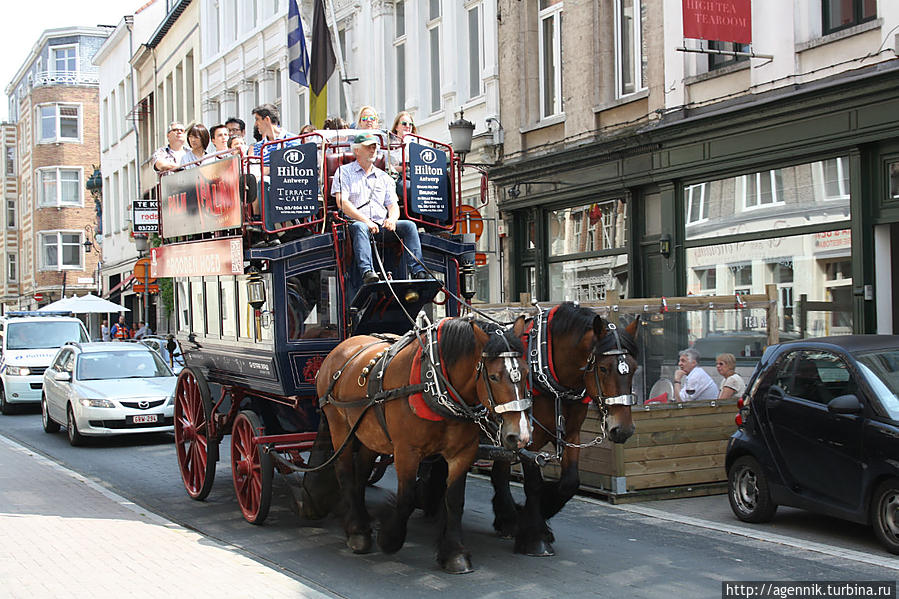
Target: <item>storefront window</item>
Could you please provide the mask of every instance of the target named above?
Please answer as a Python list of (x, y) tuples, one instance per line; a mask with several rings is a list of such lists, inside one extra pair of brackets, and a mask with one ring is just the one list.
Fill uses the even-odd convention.
[[(686, 252), (689, 295), (765, 294), (767, 284), (776, 284), (778, 292), (778, 312), (780, 329), (785, 339), (852, 333), (851, 272), (851, 235), (849, 229), (690, 248)], [(767, 326), (764, 312), (746, 311), (725, 313), (691, 314), (690, 335), (694, 340), (713, 334), (764, 334)]]
[(574, 301), (587, 302), (613, 300), (628, 297), (627, 280), (628, 263), (626, 254), (609, 255), (585, 259), (549, 263), (550, 301)]
[[(849, 220), (849, 178), (848, 157), (843, 156), (804, 164), (746, 174), (719, 180), (689, 184), (684, 187), (684, 213), (687, 240), (692, 240), (756, 232), (768, 232), (794, 227), (837, 222)], [(890, 178), (894, 182), (892, 194), (899, 194), (899, 173)], [(890, 167), (899, 169), (899, 163)]]
[(550, 211), (548, 215), (548, 228), (550, 240), (550, 255), (555, 256), (605, 250), (625, 247), (626, 239), (626, 205), (623, 199), (615, 199), (565, 209)]

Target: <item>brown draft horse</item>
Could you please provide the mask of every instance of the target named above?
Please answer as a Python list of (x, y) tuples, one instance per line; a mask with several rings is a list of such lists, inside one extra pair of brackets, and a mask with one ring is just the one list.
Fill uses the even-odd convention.
[(547, 312), (541, 311), (532, 323), (528, 334), (531, 387), (533, 398), (534, 435), (528, 450), (537, 451), (552, 442), (561, 456), (561, 475), (557, 482), (544, 481), (540, 467), (534, 463), (522, 460), (526, 501), (524, 506), (516, 506), (509, 488), (510, 462), (494, 461), (491, 478), (494, 489), (494, 528), (503, 536), (515, 538), (515, 552), (536, 556), (553, 556), (553, 535), (547, 523), (573, 496), (579, 487), (580, 432), (591, 399), (602, 413), (604, 433), (615, 443), (623, 443), (635, 432), (630, 409), (635, 401), (631, 391), (632, 378), (637, 367), (635, 336), (639, 320), (635, 320), (622, 332), (588, 309), (567, 301)]
[[(377, 538), (378, 547), (385, 553), (397, 552), (405, 542), (408, 519), (415, 506), (416, 475), (421, 458), (440, 453), (448, 463), (448, 474), (441, 509), (441, 527), (437, 547), (437, 560), (443, 569), (452, 573), (471, 572), (470, 556), (463, 546), (461, 531), (466, 475), (478, 451), (479, 421), (488, 414), (500, 419), (499, 435), (505, 449), (518, 449), (530, 442), (531, 431), (527, 413), (531, 401), (526, 392), (527, 365), (520, 339), (526, 321), (521, 317), (510, 330), (471, 319), (449, 318), (440, 322), (433, 346), (428, 334), (409, 335), (411, 342), (393, 353), (386, 366), (375, 356), (389, 345), (374, 336), (354, 336), (337, 346), (324, 361), (317, 377), (317, 389), (330, 430), (333, 447), (338, 452), (352, 430), (360, 444), (358, 453), (346, 449), (337, 459), (336, 472), (347, 511), (345, 525), (348, 547), (358, 554), (371, 550), (371, 519), (364, 502), (366, 484), (376, 454), (393, 454), (397, 480), (396, 503), (382, 520)], [(442, 407), (451, 411), (447, 417), (436, 420), (409, 397), (418, 371), (427, 385), (443, 378), (445, 395), (457, 397), (457, 402), (443, 400)], [(381, 375), (382, 388), (396, 397), (372, 407), (363, 378)], [(422, 347), (432, 347), (430, 361)], [(441, 363), (432, 369), (427, 363), (433, 360)], [(422, 360), (420, 369), (414, 366), (415, 359)], [(435, 396), (433, 387), (424, 394)]]

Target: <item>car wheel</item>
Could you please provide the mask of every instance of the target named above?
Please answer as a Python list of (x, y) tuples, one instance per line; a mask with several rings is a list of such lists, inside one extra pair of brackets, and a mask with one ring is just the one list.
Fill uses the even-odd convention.
[(0, 412), (4, 415), (8, 415), (12, 413), (13, 409), (12, 405), (7, 401), (5, 393), (5, 388), (0, 384)]
[(758, 461), (753, 456), (743, 456), (736, 460), (731, 467), (728, 474), (728, 497), (733, 512), (741, 521), (756, 523), (766, 522), (772, 519), (778, 506), (772, 501), (767, 477)]
[(85, 438), (78, 430), (72, 406), (70, 404), (67, 409), (67, 430), (69, 442), (73, 446), (79, 446), (84, 444)]
[(41, 403), (41, 411), (43, 430), (47, 433), (57, 433), (60, 429), (60, 425), (49, 417), (49, 408), (48, 408), (46, 396), (42, 396)]
[(889, 552), (899, 555), (899, 480), (888, 480), (880, 485), (873, 495), (871, 505), (871, 518), (877, 538)]

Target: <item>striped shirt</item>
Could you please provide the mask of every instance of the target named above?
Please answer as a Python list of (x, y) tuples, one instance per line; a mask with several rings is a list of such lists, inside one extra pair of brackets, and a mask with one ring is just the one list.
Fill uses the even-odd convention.
[(269, 166), (269, 154), (273, 151), (293, 146), (300, 145), (300, 140), (294, 140), (282, 143), (283, 144), (274, 144), (266, 146), (263, 151), (263, 145), (270, 142), (288, 138), (296, 137), (296, 134), (290, 133), (285, 131), (273, 140), (264, 139), (258, 142), (254, 143), (253, 148), (252, 155), (257, 156), (262, 156), (264, 166)]
[(383, 224), (388, 215), (388, 208), (392, 205), (397, 203), (397, 197), (395, 189), (395, 181), (381, 169), (373, 166), (367, 175), (358, 162), (354, 161), (339, 167), (334, 176), (332, 190), (332, 195), (341, 194), (341, 199), (352, 203), (360, 213), (379, 225)]

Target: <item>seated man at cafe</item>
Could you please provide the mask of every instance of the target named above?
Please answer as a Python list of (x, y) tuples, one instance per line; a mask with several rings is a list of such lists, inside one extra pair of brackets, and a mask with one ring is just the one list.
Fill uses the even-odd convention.
[(719, 396), (717, 386), (708, 373), (697, 364), (700, 358), (699, 352), (693, 349), (686, 349), (679, 352), (678, 369), (674, 374), (674, 390), (677, 401), (714, 400)]
[(335, 174), (332, 194), (338, 207), (351, 222), (349, 229), (356, 259), (356, 265), (364, 284), (377, 282), (380, 278), (373, 265), (370, 241), (373, 237), (383, 239), (385, 230), (393, 233), (400, 238), (416, 259), (411, 264), (411, 278), (423, 279), (429, 276), (422, 265), (422, 252), (417, 228), (413, 222), (401, 219), (393, 178), (373, 164), (379, 146), (378, 137), (371, 133), (361, 133), (354, 138), (352, 150), (356, 160), (339, 167)]

